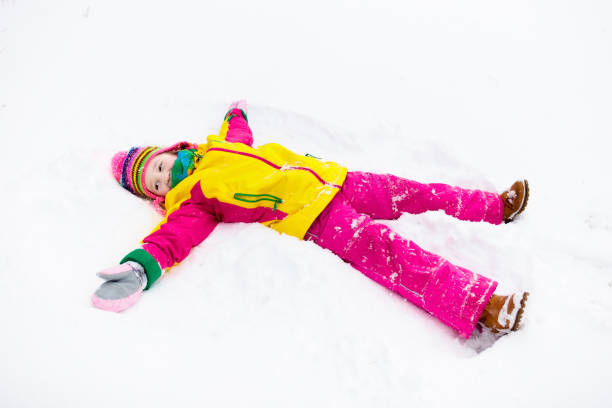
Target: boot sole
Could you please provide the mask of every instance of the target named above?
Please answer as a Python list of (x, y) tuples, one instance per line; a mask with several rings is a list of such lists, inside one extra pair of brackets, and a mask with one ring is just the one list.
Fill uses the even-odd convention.
[(520, 304), (520, 308), (517, 314), (515, 322), (511, 330), (512, 331), (516, 331), (519, 329), (521, 321), (524, 311), (526, 302), (530, 294), (529, 292), (525, 292), (521, 300)]
[(515, 217), (524, 211), (527, 205), (529, 197), (529, 185), (527, 180), (523, 180), (524, 182), (525, 192), (525, 196), (522, 204), (518, 211), (514, 212), (516, 213), (511, 214), (507, 220), (504, 220), (504, 223), (508, 223), (513, 221)]

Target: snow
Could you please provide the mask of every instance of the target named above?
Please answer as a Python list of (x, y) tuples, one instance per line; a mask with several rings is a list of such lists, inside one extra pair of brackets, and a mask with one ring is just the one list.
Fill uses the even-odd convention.
[[(470, 407), (495, 402), (496, 406), (611, 406), (612, 320), (612, 226), (609, 139), (612, 134), (612, 5), (605, 1), (396, 1), (385, 0), (285, 2), (276, 0), (219, 2), (37, 1), (0, 1), (0, 133), (4, 150), (0, 277), (0, 407), (114, 406), (244, 406), (255, 407), (368, 406)], [(425, 182), (440, 182), (501, 192), (517, 179), (528, 178), (531, 190), (528, 208), (514, 223), (498, 226), (460, 222), (440, 212), (403, 216), (386, 223), (403, 236), (457, 264), (500, 281), (498, 292), (531, 291), (522, 329), (495, 342), (485, 332), (465, 340), (426, 313), (385, 290), (312, 242), (303, 242), (257, 225), (232, 224), (219, 227), (180, 265), (168, 272), (132, 309), (117, 315), (92, 308), (88, 297), (102, 281), (94, 273), (117, 263), (161, 219), (149, 205), (121, 189), (108, 171), (113, 152), (142, 144), (166, 145), (179, 140), (201, 141), (217, 131), (229, 102), (246, 97), (256, 143), (277, 142), (293, 150), (340, 162), (352, 169), (392, 173)]]

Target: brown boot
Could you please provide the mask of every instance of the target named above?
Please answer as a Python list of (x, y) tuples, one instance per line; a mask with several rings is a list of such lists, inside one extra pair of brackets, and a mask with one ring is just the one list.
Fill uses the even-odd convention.
[(520, 292), (507, 296), (493, 295), (490, 299), (481, 316), (479, 322), (485, 327), (489, 329), (494, 333), (507, 333), (518, 330), (528, 296), (530, 292)]
[(522, 181), (517, 181), (507, 190), (500, 194), (504, 204), (503, 222), (507, 223), (511, 222), (514, 218), (524, 210), (527, 204), (529, 196), (529, 186), (527, 180), (520, 180)]

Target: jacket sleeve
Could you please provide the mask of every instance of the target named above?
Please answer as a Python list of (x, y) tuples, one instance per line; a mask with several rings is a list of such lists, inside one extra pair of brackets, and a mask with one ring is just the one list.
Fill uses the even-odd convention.
[(192, 248), (198, 245), (211, 233), (218, 223), (216, 218), (191, 199), (182, 202), (180, 207), (168, 215), (153, 232), (143, 239), (143, 248), (131, 252), (119, 262), (135, 261), (143, 265), (148, 279), (146, 290), (162, 275), (163, 270), (172, 266), (186, 258)]
[(232, 143), (242, 143), (252, 147), (253, 142), (253, 138), (246, 114), (242, 109), (231, 109), (226, 115), (224, 119), (224, 124), (222, 128), (222, 133), (226, 128), (225, 141)]

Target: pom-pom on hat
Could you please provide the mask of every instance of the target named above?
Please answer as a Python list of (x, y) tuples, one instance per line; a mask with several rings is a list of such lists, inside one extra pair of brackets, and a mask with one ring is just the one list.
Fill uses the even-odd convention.
[(153, 158), (162, 153), (169, 152), (175, 152), (186, 149), (197, 148), (197, 144), (195, 144), (183, 141), (165, 148), (161, 148), (156, 146), (138, 147), (134, 147), (127, 151), (121, 151), (115, 154), (111, 160), (111, 169), (114, 177), (125, 189), (138, 196), (152, 199), (156, 201), (163, 201), (163, 198), (159, 197), (148, 190), (145, 184), (144, 177), (147, 167)]

